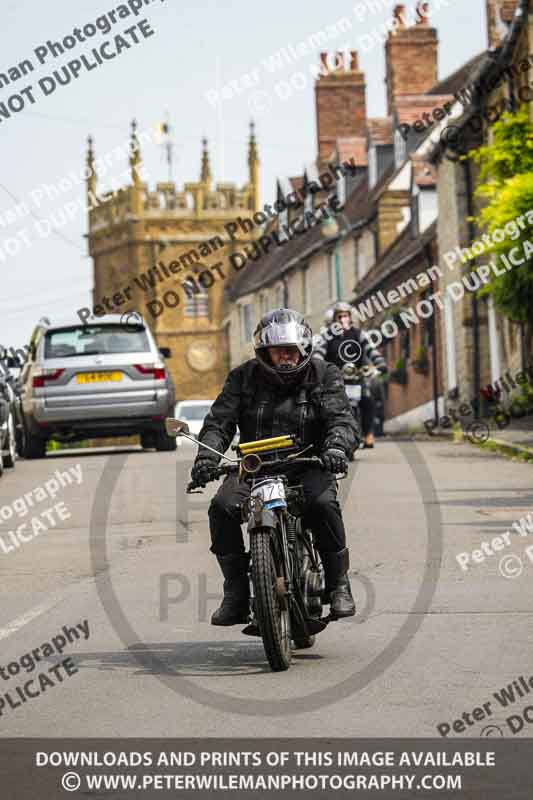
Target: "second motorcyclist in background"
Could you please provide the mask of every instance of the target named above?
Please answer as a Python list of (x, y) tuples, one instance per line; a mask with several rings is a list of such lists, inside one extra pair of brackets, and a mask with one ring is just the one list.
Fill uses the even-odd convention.
[[(357, 327), (353, 318), (353, 308), (348, 302), (337, 302), (326, 316), (326, 324), (331, 325), (336, 321), (342, 328), (342, 332), (337, 334), (331, 332), (328, 338), (322, 336), (320, 341), (315, 348), (314, 355), (334, 364), (341, 370), (345, 364), (352, 363), (358, 368), (372, 364), (383, 376), (387, 371), (387, 366), (385, 360), (379, 351), (373, 347), (365, 333)], [(362, 380), (362, 394), (360, 404), (362, 435), (365, 449), (374, 447), (374, 419), (375, 415), (374, 402), (368, 380)]]

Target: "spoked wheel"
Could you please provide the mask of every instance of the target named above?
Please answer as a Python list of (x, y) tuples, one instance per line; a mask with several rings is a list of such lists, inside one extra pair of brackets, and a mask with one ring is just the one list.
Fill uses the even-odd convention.
[(274, 541), (270, 531), (254, 531), (251, 541), (252, 575), (253, 579), (255, 612), (263, 641), (266, 656), (272, 669), (276, 671), (288, 670), (291, 660), (290, 638), (290, 617), (284, 577), (281, 562), (274, 550)]

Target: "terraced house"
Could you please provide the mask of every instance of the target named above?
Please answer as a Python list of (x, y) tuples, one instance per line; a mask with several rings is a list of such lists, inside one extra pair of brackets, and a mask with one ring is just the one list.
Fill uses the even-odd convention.
[[(357, 166), (356, 175), (331, 187), (340, 210), (330, 222), (309, 226), (304, 235), (292, 239), (241, 273), (230, 290), (235, 306), (229, 315), (231, 364), (236, 364), (252, 353), (252, 331), (261, 314), (275, 305), (290, 305), (305, 313), (315, 330), (321, 327), (326, 309), (337, 299), (350, 300), (356, 307), (360, 322), (384, 351), (391, 375), (386, 390), (386, 430), (393, 432), (419, 426), (429, 417), (437, 418), (454, 397), (472, 393), (507, 363), (501, 356), (506, 346), (516, 363), (519, 332), (509, 319), (503, 323), (490, 300), (477, 298), (475, 278), (452, 272), (444, 255), (456, 246), (467, 247), (477, 236), (468, 217), (477, 211), (471, 202), (478, 175), (470, 165), (470, 175), (450, 147), (450, 136), (441, 132), (452, 124), (461, 127), (473, 113), (471, 86), (489, 71), (500, 70), (507, 78), (498, 85), (498, 96), (512, 97), (511, 64), (528, 50), (527, 1), (522, 4), (524, 13), (514, 16), (519, 4), (487, 0), (488, 47), (449, 76), (438, 79), (438, 32), (430, 23), (428, 3), (419, 4), (416, 24), (406, 25), (406, 6), (398, 3), (394, 11), (398, 21), (385, 43), (386, 117), (367, 118), (364, 74), (359, 70), (356, 52), (343, 62), (336, 54), (336, 68), (316, 80), (317, 159), (302, 175), (279, 181), (278, 191), (308, 184), (324, 163), (334, 164), (349, 154)], [(490, 137), (490, 122), (461, 133), (465, 146), (474, 147)], [(324, 198), (308, 196), (307, 209)], [(297, 217), (303, 209), (294, 207), (288, 214)]]

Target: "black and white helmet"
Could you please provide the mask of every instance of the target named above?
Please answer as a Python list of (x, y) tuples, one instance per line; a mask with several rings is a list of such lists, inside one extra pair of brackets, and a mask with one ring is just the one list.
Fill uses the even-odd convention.
[(353, 324), (353, 307), (348, 303), (343, 301), (339, 301), (327, 310), (325, 314), (324, 321), (327, 326), (331, 325), (336, 319), (338, 313), (343, 312), (349, 313)]
[[(280, 385), (289, 385), (297, 382), (304, 374), (312, 356), (312, 330), (300, 313), (291, 309), (282, 308), (270, 311), (262, 317), (254, 332), (254, 348), (257, 359), (269, 378), (273, 379)], [(269, 347), (282, 347), (296, 346), (300, 352), (301, 356), (299, 363), (295, 366), (281, 364), (274, 367), (268, 352)]]

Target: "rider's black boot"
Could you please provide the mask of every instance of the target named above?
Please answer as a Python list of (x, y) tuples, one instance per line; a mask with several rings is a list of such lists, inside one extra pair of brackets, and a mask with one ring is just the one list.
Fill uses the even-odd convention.
[(321, 559), (324, 567), (325, 583), (325, 603), (330, 602), (330, 615), (333, 620), (354, 615), (356, 610), (348, 576), (349, 562), (349, 550), (345, 548), (337, 552), (327, 552), (321, 553)]
[(249, 586), (248, 569), (250, 553), (234, 554), (221, 556), (217, 555), (217, 560), (224, 576), (224, 582), (223, 586), (224, 596), (221, 605), (213, 614), (211, 620), (212, 625), (226, 626), (247, 623), (249, 614)]

